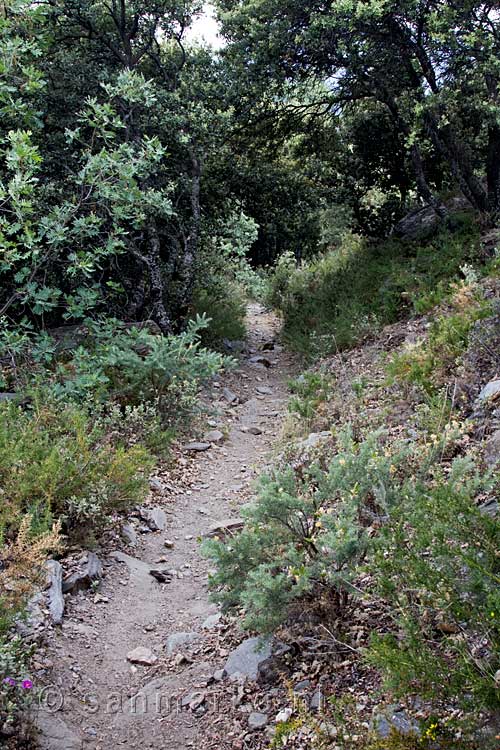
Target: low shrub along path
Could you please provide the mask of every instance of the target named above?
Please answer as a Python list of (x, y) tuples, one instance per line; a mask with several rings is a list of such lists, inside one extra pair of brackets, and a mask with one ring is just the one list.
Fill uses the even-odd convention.
[[(293, 361), (275, 342), (278, 327), (276, 318), (258, 305), (250, 305), (248, 313), (249, 338), (238, 369), (222, 378), (210, 392), (215, 414), (207, 432), (220, 429), (225, 435), (208, 450), (197, 452), (184, 450), (180, 463), (184, 465), (184, 481), (177, 483), (160, 472), (152, 481), (151, 508), (160, 508), (166, 515), (165, 529), (147, 533), (144, 521), (137, 517), (130, 518), (138, 538), (136, 544), (114, 544), (114, 551), (96, 549), (104, 563), (105, 576), (97, 590), (66, 596), (66, 612), (62, 627), (51, 632), (45, 660), (48, 689), (42, 700), (51, 710), (39, 709), (36, 721), (41, 731), (41, 746), (53, 750), (128, 748), (194, 748), (208, 723), (217, 720), (205, 694), (214, 674), (223, 667), (228, 650), (218, 646), (219, 635), (216, 606), (210, 602), (207, 587), (208, 563), (200, 553), (200, 539), (216, 527), (238, 520), (240, 506), (250, 498), (252, 483), (271, 457), (286, 407), (286, 383), (294, 371)], [(158, 570), (159, 581), (149, 571)], [(233, 395), (240, 403), (230, 403)]]

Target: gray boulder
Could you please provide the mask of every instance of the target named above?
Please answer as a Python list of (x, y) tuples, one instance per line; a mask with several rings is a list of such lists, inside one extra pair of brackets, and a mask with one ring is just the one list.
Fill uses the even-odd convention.
[(396, 236), (410, 240), (420, 239), (431, 236), (435, 232), (441, 221), (440, 218), (432, 206), (427, 205), (423, 207), (415, 209), (402, 218), (395, 226), (393, 232)]
[(486, 443), (484, 452), (486, 464), (492, 469), (500, 460), (500, 430), (496, 430), (488, 439)]
[(481, 391), (477, 399), (480, 404), (483, 404), (496, 398), (500, 397), (500, 379), (495, 379), (486, 384)]
[(230, 653), (224, 668), (228, 676), (239, 673), (255, 681), (259, 674), (259, 667), (271, 657), (272, 653), (272, 639), (263, 640), (255, 637), (244, 640), (235, 650)]
[(39, 733), (37, 740), (37, 746), (42, 750), (82, 750), (83, 746), (83, 741), (68, 726), (59, 716), (50, 713), (46, 711), (40, 711), (34, 719), (34, 723)]
[(375, 716), (373, 723), (374, 728), (378, 735), (385, 739), (391, 736), (394, 731), (404, 736), (420, 736), (421, 732), (418, 722), (412, 718), (402, 709), (392, 707), (388, 707), (385, 711)]
[(222, 445), (225, 439), (224, 434), (220, 430), (214, 429), (206, 434), (203, 439), (208, 443), (210, 443), (218, 445)]
[(196, 453), (208, 451), (211, 447), (211, 443), (207, 442), (203, 442), (193, 441), (183, 446), (183, 450), (187, 452), (192, 452)]
[(133, 547), (137, 545), (138, 541), (137, 535), (133, 526), (129, 524), (125, 524), (121, 530), (121, 534), (123, 538), (129, 545)]
[(160, 507), (155, 507), (151, 508), (140, 508), (140, 516), (143, 521), (145, 521), (148, 527), (152, 531), (161, 531), (165, 529), (167, 521), (166, 513)]
[(268, 723), (268, 715), (258, 712), (251, 712), (248, 717), (248, 725), (251, 730), (259, 730), (264, 728)]

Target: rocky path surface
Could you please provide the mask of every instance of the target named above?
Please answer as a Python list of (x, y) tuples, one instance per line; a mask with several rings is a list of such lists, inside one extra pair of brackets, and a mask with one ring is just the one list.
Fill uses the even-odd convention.
[[(258, 305), (250, 306), (248, 316), (249, 340), (238, 370), (216, 382), (209, 397), (214, 408), (208, 429), (214, 442), (208, 450), (185, 450), (181, 459), (187, 479), (179, 485), (160, 470), (153, 480), (149, 508), (154, 508), (158, 531), (148, 531), (145, 519), (132, 518), (128, 543), (104, 558), (104, 577), (98, 589), (66, 596), (66, 613), (61, 628), (53, 629), (44, 665), (49, 666), (49, 678), (37, 721), (41, 731), (41, 746), (50, 750), (93, 750), (199, 747), (206, 707), (196, 705), (218, 670), (224, 666), (226, 650), (217, 647), (218, 614), (206, 591), (209, 563), (200, 555), (200, 540), (216, 527), (238, 522), (240, 506), (250, 498), (252, 482), (272, 456), (286, 406), (286, 381), (293, 373), (293, 361), (275, 342), (278, 322)], [(162, 571), (156, 578), (151, 575), (151, 569)], [(151, 515), (149, 526), (156, 527)]]

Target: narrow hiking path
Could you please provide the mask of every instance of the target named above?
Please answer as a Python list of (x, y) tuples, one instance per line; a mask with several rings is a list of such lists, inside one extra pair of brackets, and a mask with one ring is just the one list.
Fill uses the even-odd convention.
[[(287, 403), (286, 382), (294, 372), (293, 359), (275, 343), (278, 326), (276, 318), (258, 305), (248, 307), (248, 344), (238, 369), (215, 383), (210, 395), (214, 413), (210, 424), (226, 433), (224, 442), (200, 453), (183, 453), (184, 480), (180, 485), (160, 472), (153, 481), (150, 505), (164, 510), (167, 520), (164, 530), (137, 535), (137, 543), (111, 553), (104, 561), (105, 576), (98, 591), (67, 596), (67, 610), (62, 629), (53, 631), (45, 661), (52, 666), (49, 685), (38, 717), (42, 747), (52, 750), (173, 748), (177, 749), (196, 747), (204, 726), (203, 708), (196, 710), (197, 691), (207, 686), (215, 671), (223, 667), (226, 650), (217, 646), (217, 618), (206, 619), (217, 612), (209, 600), (207, 586), (208, 562), (201, 557), (199, 539), (219, 524), (238, 519), (240, 506), (248, 500), (254, 479), (270, 459)], [(126, 655), (140, 646), (152, 653), (143, 658), (152, 665), (131, 664)], [(171, 571), (165, 584), (158, 581), (149, 574), (152, 568)], [(181, 710), (182, 700), (192, 703), (189, 710)], [(231, 395), (232, 391), (241, 403), (230, 404)]]

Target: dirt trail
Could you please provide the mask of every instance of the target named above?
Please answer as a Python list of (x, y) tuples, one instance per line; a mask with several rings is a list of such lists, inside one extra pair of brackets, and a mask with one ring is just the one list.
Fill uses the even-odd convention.
[[(238, 517), (238, 507), (248, 499), (252, 482), (269, 459), (285, 409), (287, 381), (293, 372), (293, 360), (277, 346), (271, 351), (260, 351), (264, 343), (275, 340), (278, 321), (258, 305), (251, 305), (248, 314), (249, 342), (238, 371), (225, 377), (212, 392), (213, 400), (222, 404), (221, 392), (227, 386), (239, 396), (242, 403), (213, 418), (228, 432), (226, 442), (188, 460), (192, 473), (192, 485), (179, 494), (171, 487), (153, 496), (154, 504), (166, 510), (168, 520), (165, 531), (140, 535), (137, 547), (123, 548), (129, 558), (109, 558), (106, 565), (106, 574), (98, 593), (68, 597), (67, 615), (62, 629), (51, 638), (48, 656), (54, 667), (51, 677), (54, 687), (45, 695), (46, 703), (61, 710), (40, 713), (39, 723), (43, 729), (42, 746), (54, 750), (101, 750), (118, 747), (132, 750), (198, 747), (197, 738), (205, 720), (188, 711), (178, 711), (176, 702), (204, 685), (213, 672), (223, 666), (223, 660), (204, 644), (211, 636), (201, 625), (217, 609), (209, 601), (207, 589), (208, 562), (200, 556), (199, 539), (217, 522)], [(181, 632), (195, 632), (201, 635), (193, 663), (176, 664), (165, 648), (168, 636)], [(132, 666), (126, 659), (127, 653), (140, 646), (150, 649), (159, 659), (153, 666)], [(174, 569), (181, 575), (162, 585), (149, 574), (150, 567)], [(260, 436), (241, 431), (248, 425), (262, 429)], [(251, 361), (257, 354), (263, 354), (272, 366)], [(165, 549), (165, 539), (174, 540), (174, 549)], [(157, 703), (172, 698), (169, 710)], [(129, 700), (139, 692), (138, 700)]]

